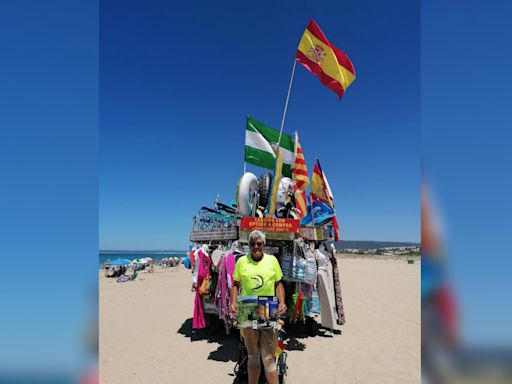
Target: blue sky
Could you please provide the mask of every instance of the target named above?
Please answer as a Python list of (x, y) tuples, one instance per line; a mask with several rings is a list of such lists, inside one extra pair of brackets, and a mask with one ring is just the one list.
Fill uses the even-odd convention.
[[(200, 13), (195, 3), (174, 4), (164, 1), (110, 1), (101, 3), (100, 79), (100, 249), (187, 249), (192, 217), (202, 205), (211, 206), (218, 193), (225, 203), (235, 198), (236, 185), (243, 172), (245, 117), (249, 115), (279, 130), (297, 44), (309, 20), (315, 19), (331, 42), (350, 56), (358, 75), (341, 101), (302, 66), (297, 66), (284, 129), (288, 134), (298, 130), (308, 168), (312, 172), (315, 157), (319, 158), (333, 190), (343, 239), (362, 240), (419, 241), (419, 212), (420, 132), (419, 3), (404, 0), (384, 3), (365, 1), (349, 4), (334, 3), (318, 8), (288, 4), (260, 3), (252, 9), (239, 5), (202, 4)], [(264, 171), (260, 168), (248, 168), (258, 175)]]
[(510, 104), (512, 46), (507, 42), (510, 38), (510, 18), (512, 14), (512, 4), (506, 1), (480, 2), (435, 0), (422, 7), (422, 128), (421, 133), (422, 161), (444, 224), (443, 234), (449, 274), (457, 296), (461, 319), (461, 332), (466, 342), (473, 344), (499, 345), (510, 348), (512, 344), (512, 306), (504, 304), (512, 291), (510, 245), (512, 206), (511, 202), (512, 186), (510, 175), (511, 154), (510, 147), (512, 140)]
[[(417, 18), (418, 8), (409, 2), (353, 2), (337, 10), (333, 5), (315, 9), (296, 5), (283, 9), (258, 3), (258, 9), (165, 9), (156, 4), (150, 11), (137, 8), (128, 13), (127, 2), (108, 2), (114, 13), (101, 12), (102, 32), (99, 37), (98, 3), (82, 0), (46, 2), (25, 1), (5, 3), (0, 14), (0, 30), (4, 40), (0, 77), (2, 86), (0, 124), (3, 134), (0, 146), (2, 187), (0, 236), (5, 264), (1, 297), (5, 314), (0, 320), (4, 332), (0, 352), (0, 380), (5, 369), (19, 372), (76, 371), (84, 359), (83, 337), (90, 318), (97, 318), (98, 234), (102, 246), (134, 248), (184, 246), (195, 209), (213, 201), (218, 192), (226, 200), (232, 197), (242, 166), (244, 120), (247, 113), (277, 128), (280, 121), (295, 49), (309, 18), (315, 18), (331, 41), (349, 54), (359, 75), (341, 102), (313, 76), (298, 66), (285, 131), (298, 130), (309, 166), (318, 155), (334, 190), (345, 239), (416, 240), (418, 229), (419, 116), (419, 50), (421, 46), (421, 153), (427, 175), (445, 220), (445, 244), (451, 275), (461, 309), (463, 335), (467, 343), (511, 346), (512, 312), (507, 293), (511, 292), (510, 221), (512, 214), (510, 100), (512, 56), (510, 40), (510, 1), (481, 2), (433, 0), (422, 4), (420, 43)], [(205, 154), (222, 159), (222, 174)], [(216, 45), (214, 37), (221, 37), (228, 43)], [(102, 123), (98, 152), (98, 122)], [(98, 69), (102, 71), (100, 91)]]

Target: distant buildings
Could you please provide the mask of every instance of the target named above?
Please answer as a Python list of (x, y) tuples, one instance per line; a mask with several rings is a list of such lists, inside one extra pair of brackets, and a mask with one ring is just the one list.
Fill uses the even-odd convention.
[(390, 247), (367, 249), (344, 249), (336, 251), (339, 253), (364, 254), (383, 255), (396, 256), (394, 255), (420, 256), (420, 246), (414, 246), (412, 247)]

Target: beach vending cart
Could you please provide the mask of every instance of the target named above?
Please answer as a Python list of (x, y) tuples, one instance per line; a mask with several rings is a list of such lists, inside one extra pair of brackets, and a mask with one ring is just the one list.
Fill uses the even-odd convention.
[(251, 231), (259, 230), (265, 233), (267, 240), (265, 253), (274, 255), (279, 260), (283, 274), (286, 302), (288, 309), (286, 320), (288, 324), (299, 324), (314, 325), (312, 319), (321, 314), (321, 326), (334, 331), (336, 324), (340, 325), (344, 323), (344, 315), (338, 269), (332, 245), (335, 238), (333, 222), (329, 219), (307, 225), (301, 224), (301, 220), (293, 217), (293, 206), (283, 210), (287, 202), (285, 189), (293, 187), (289, 179), (284, 181), (280, 180), (274, 210), (279, 212), (270, 217), (269, 208), (272, 204), (272, 184), (278, 181), (267, 182), (271, 175), (267, 173), (258, 178), (250, 172), (246, 172), (240, 179), (237, 190), (237, 201), (230, 204), (224, 204), (216, 201), (213, 208), (202, 207), (193, 219), (193, 224), (189, 239), (197, 249), (204, 249), (210, 259), (209, 266), (210, 288), (207, 294), (202, 295), (202, 303), (206, 326), (223, 323), (226, 334), (234, 324), (229, 309), (231, 280), (229, 264), (230, 257), (232, 269), (238, 257), (248, 252), (248, 237)]

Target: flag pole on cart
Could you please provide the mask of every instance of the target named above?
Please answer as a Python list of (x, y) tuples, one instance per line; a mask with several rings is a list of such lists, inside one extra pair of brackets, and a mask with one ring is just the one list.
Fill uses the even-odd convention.
[(294, 76), (296, 65), (296, 59), (294, 59), (294, 62), (286, 99), (285, 106), (281, 123), (280, 131), (278, 140), (277, 144), (275, 148), (276, 159), (276, 163), (275, 176), (274, 176), (271, 199), (267, 216), (271, 218), (273, 217), (276, 205), (277, 194), (281, 176), (282, 172), (282, 153), (280, 149), (282, 133), (283, 131), (286, 114)]

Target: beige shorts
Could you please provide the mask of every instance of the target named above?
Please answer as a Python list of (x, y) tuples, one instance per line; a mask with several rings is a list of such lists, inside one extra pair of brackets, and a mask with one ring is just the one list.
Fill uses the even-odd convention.
[(277, 345), (277, 337), (275, 331), (272, 329), (254, 330), (249, 328), (243, 329), (244, 342), (247, 349), (248, 355), (260, 355), (263, 361), (266, 371), (271, 371), (275, 370), (275, 352)]

